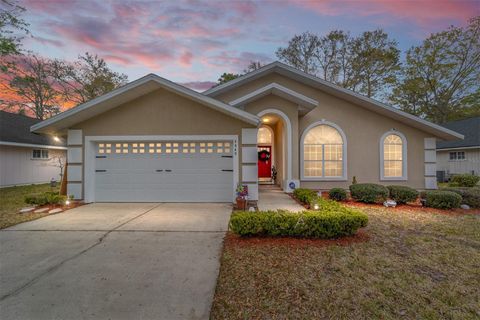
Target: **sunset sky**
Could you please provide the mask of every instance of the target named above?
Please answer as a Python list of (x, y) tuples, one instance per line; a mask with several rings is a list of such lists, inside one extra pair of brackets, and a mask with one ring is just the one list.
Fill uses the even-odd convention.
[(403, 0), (345, 1), (337, 0), (301, 1), (187, 1), (69, 0), (24, 0), (19, 3), (27, 9), (24, 18), (29, 23), (32, 36), (25, 39), (24, 48), (52, 58), (75, 59), (79, 53), (90, 52), (95, 53), (107, 60), (113, 69), (127, 74), (131, 81), (151, 72), (180, 83), (186, 83), (198, 90), (204, 90), (224, 72), (241, 72), (252, 59), (266, 63), (275, 60), (275, 49), (284, 46), (293, 35), (306, 31), (324, 34), (333, 29), (349, 30), (354, 34), (381, 27), (398, 41), (402, 50), (417, 44), (430, 33), (445, 29), (450, 25), (465, 25), (469, 17), (480, 14), (480, 0)]

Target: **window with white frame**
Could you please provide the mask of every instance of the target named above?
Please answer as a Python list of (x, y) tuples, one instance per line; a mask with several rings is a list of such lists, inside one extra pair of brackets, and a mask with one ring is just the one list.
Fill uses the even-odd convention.
[(382, 168), (382, 179), (401, 179), (405, 178), (406, 174), (405, 169), (406, 159), (406, 143), (403, 136), (399, 134), (395, 133), (388, 133), (383, 139), (381, 143), (382, 149), (382, 159), (383, 163)]
[(459, 151), (457, 152), (450, 152), (449, 154), (449, 158), (451, 161), (464, 160), (466, 159), (465, 152), (463, 151)]
[(305, 135), (303, 142), (303, 174), (305, 178), (339, 178), (344, 176), (344, 143), (341, 133), (335, 128), (327, 124), (323, 124), (311, 128)]
[(35, 159), (49, 159), (49, 151), (45, 149), (33, 149), (32, 152), (32, 158)]

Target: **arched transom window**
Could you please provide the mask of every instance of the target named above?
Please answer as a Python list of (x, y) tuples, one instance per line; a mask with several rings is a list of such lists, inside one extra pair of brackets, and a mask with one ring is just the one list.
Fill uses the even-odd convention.
[(382, 178), (387, 179), (404, 178), (406, 173), (405, 163), (406, 159), (406, 147), (404, 139), (400, 134), (394, 133), (387, 133), (384, 137), (382, 143), (382, 159), (381, 159), (383, 163), (382, 168)]
[(311, 128), (305, 135), (303, 141), (303, 176), (306, 178), (316, 178), (343, 177), (344, 173), (344, 142), (342, 136), (338, 130), (330, 125), (323, 124)]
[(269, 145), (272, 144), (272, 131), (265, 127), (260, 127), (258, 130), (257, 140), (257, 144), (265, 144)]

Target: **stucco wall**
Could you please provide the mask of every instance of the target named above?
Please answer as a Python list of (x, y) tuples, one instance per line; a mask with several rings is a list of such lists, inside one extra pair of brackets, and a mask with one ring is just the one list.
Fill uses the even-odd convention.
[[(270, 83), (274, 82), (298, 92), (319, 102), (319, 106), (305, 115), (297, 118), (298, 125), (292, 122), (293, 132), (293, 178), (299, 177), (300, 169), (300, 156), (299, 151), (300, 138), (306, 127), (313, 123), (324, 119), (338, 125), (345, 133), (347, 140), (347, 181), (302, 181), (301, 185), (308, 188), (325, 189), (336, 187), (348, 187), (355, 175), (358, 182), (371, 182), (385, 184), (394, 184), (407, 185), (420, 189), (425, 187), (424, 172), (424, 138), (432, 136), (429, 134), (341, 99), (295, 81), (278, 74), (271, 74), (231, 90), (216, 97), (218, 99), (229, 102)], [(408, 181), (380, 181), (380, 139), (384, 133), (393, 129), (398, 130), (406, 136), (408, 148)], [(270, 95), (246, 106), (246, 110), (256, 112), (263, 108), (279, 108), (283, 111), (289, 109), (288, 114), (293, 117), (297, 107), (291, 103), (280, 103), (281, 98)]]
[[(237, 150), (239, 162), (241, 158), (241, 128), (255, 128), (255, 126), (242, 121), (203, 105), (165, 90), (160, 89), (101, 114), (93, 118), (69, 128), (82, 130), (84, 136), (139, 135), (237, 135), (239, 140)], [(241, 180), (242, 172), (239, 164), (239, 175)], [(86, 158), (83, 162), (85, 165)]]
[[(437, 151), (437, 171), (445, 171), (449, 174), (460, 174), (469, 173), (475, 172), (476, 175), (480, 175), (480, 148), (476, 149), (459, 149), (448, 151)], [(457, 152), (460, 151), (466, 152), (465, 153), (466, 160), (449, 160), (449, 152)]]
[(60, 182), (60, 175), (61, 171), (58, 160), (60, 159), (65, 166), (66, 151), (62, 150), (49, 150), (49, 159), (32, 159), (32, 148), (9, 146), (0, 146), (0, 187), (19, 185), (45, 183), (50, 182), (52, 178)]

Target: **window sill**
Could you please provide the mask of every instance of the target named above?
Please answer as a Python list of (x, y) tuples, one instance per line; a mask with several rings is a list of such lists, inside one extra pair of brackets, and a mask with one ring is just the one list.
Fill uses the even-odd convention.
[(315, 182), (316, 181), (320, 182), (325, 181), (338, 181), (343, 182), (348, 181), (347, 178), (343, 177), (334, 177), (330, 178), (312, 177), (313, 178), (307, 177), (303, 177), (299, 180), (301, 181), (305, 181), (306, 182), (311, 181)]
[(52, 159), (50, 158), (30, 158), (30, 160), (37, 161), (47, 161)]
[(409, 179), (406, 177), (383, 177), (379, 180), (382, 181), (406, 181)]

